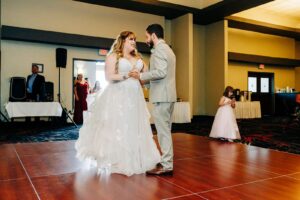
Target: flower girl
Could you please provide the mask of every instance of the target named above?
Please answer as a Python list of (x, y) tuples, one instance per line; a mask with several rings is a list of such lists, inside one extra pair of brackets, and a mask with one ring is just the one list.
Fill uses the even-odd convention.
[(210, 134), (210, 137), (224, 139), (226, 139), (231, 142), (236, 139), (241, 139), (234, 112), (233, 113), (233, 108), (235, 108), (235, 100), (236, 99), (232, 98), (233, 94), (233, 89), (231, 86), (227, 86), (219, 102), (219, 107), (216, 114)]

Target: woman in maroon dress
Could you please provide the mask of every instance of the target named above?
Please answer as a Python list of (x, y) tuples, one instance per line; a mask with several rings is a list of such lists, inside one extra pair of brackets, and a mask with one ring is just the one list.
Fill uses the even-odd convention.
[(75, 100), (74, 118), (74, 122), (78, 124), (82, 124), (83, 122), (83, 111), (87, 110), (87, 101), (86, 101), (89, 89), (89, 85), (88, 82), (83, 79), (83, 75), (82, 74), (78, 74), (77, 77), (77, 79), (74, 86)]

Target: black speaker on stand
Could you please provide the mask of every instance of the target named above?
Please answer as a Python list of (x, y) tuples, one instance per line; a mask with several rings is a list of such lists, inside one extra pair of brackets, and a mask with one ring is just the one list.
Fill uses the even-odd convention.
[(10, 82), (10, 86), (9, 101), (14, 102), (19, 102), (26, 101), (26, 79), (23, 77), (11, 77)]
[(66, 68), (67, 58), (67, 49), (63, 48), (57, 48), (56, 51), (56, 65), (59, 69), (58, 84), (58, 100), (63, 110), (63, 112), (62, 116), (65, 116), (69, 118), (76, 127), (78, 126), (76, 124), (70, 115), (69, 114), (68, 110), (62, 104), (61, 100), (60, 85), (60, 72), (61, 68)]
[(58, 101), (61, 102), (60, 96), (61, 98), (60, 87), (60, 69), (62, 68), (66, 68), (67, 54), (67, 49), (61, 48), (57, 48), (56, 51), (56, 65), (59, 69), (59, 75), (58, 79), (59, 77), (58, 93)]

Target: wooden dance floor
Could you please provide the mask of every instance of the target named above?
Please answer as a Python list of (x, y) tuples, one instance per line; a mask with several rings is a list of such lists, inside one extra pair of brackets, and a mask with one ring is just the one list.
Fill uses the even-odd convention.
[(0, 146), (0, 200), (24, 200), (31, 199), (54, 200), (128, 200), (167, 199), (208, 199), (223, 200), (227, 199), (260, 200), (300, 200), (300, 155), (293, 154), (235, 143), (222, 142), (199, 136), (178, 133), (173, 135), (175, 158), (174, 167), (175, 171), (173, 177), (148, 177), (144, 175), (135, 175), (131, 177), (115, 174), (108, 177), (98, 176), (95, 170), (88, 170), (75, 158), (74, 141), (69, 141), (42, 143), (5, 144)]

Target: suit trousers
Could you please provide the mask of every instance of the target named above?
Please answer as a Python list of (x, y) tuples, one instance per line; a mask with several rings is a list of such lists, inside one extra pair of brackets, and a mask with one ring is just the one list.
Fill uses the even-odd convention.
[(152, 114), (157, 132), (158, 141), (162, 152), (162, 158), (161, 163), (164, 168), (164, 169), (171, 170), (173, 169), (173, 145), (171, 132), (172, 120), (172, 115), (174, 107), (174, 102), (155, 102), (157, 103), (153, 103), (154, 107), (152, 111)]

